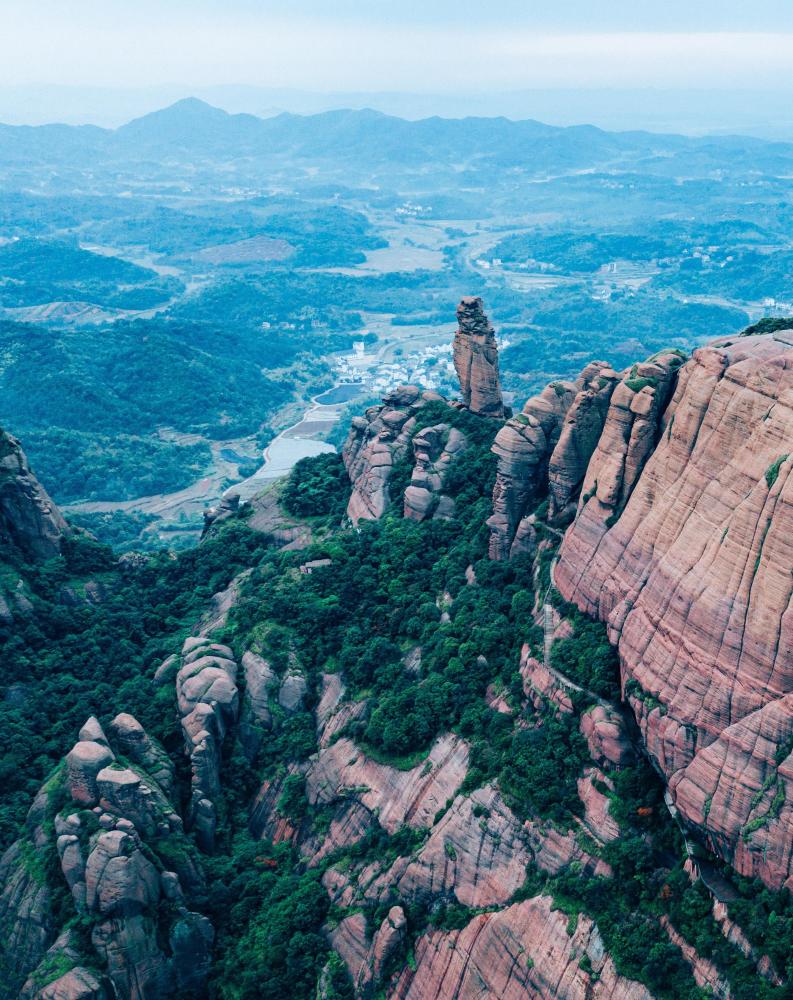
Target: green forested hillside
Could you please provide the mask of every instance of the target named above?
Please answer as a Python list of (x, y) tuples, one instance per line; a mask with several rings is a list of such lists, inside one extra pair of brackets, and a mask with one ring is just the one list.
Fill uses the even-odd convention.
[(294, 361), (298, 348), (273, 333), (261, 331), (256, 336), (230, 328), (163, 321), (96, 328), (60, 329), (0, 322), (0, 347), (6, 360), (0, 371), (0, 420), (29, 440), (29, 459), (55, 497), (62, 501), (93, 497), (118, 500), (177, 489), (199, 478), (208, 461), (207, 445), (182, 446), (151, 437), (160, 426), (213, 438), (225, 438), (256, 433), (269, 417), (293, 395), (294, 383), (280, 374), (269, 376), (267, 370)]
[(54, 302), (85, 302), (113, 309), (143, 310), (161, 306), (183, 290), (183, 283), (174, 277), (164, 278), (156, 272), (116, 257), (90, 252), (81, 248), (76, 241), (23, 238), (0, 245), (0, 307), (13, 308), (43, 305)]
[[(174, 559), (163, 553), (120, 575), (108, 549), (77, 538), (67, 544), (62, 558), (38, 567), (22, 565), (5, 552), (4, 582), (21, 573), (31, 604), (12, 629), (0, 629), (9, 664), (0, 711), (0, 753), (4, 794), (0, 829), (5, 843), (15, 835), (34, 792), (92, 712), (105, 724), (117, 711), (131, 711), (171, 753), (183, 788), (182, 747), (171, 684), (152, 685), (153, 672), (164, 656), (178, 649), (209, 597), (243, 567), (253, 568), (240, 603), (216, 638), (231, 644), (237, 654), (264, 640), (271, 666), (280, 673), (297, 660), (309, 683), (303, 707), (289, 714), (275, 707), (271, 729), (254, 760), (245, 759), (235, 729), (225, 743), (217, 850), (203, 859), (210, 885), (199, 904), (217, 929), (212, 991), (221, 1000), (314, 998), (318, 976), (330, 954), (324, 929), (340, 918), (320, 880), (327, 868), (397, 859), (422, 847), (428, 832), (404, 827), (390, 836), (377, 823), (363, 839), (338, 850), (308, 871), (290, 845), (256, 842), (248, 833), (248, 803), (263, 780), (278, 778), (317, 751), (313, 711), (323, 672), (342, 672), (353, 698), (366, 699), (366, 712), (344, 730), (370, 758), (402, 768), (421, 764), (434, 737), (451, 729), (470, 742), (471, 763), (462, 793), (496, 780), (517, 817), (544, 817), (563, 830), (582, 812), (575, 782), (589, 758), (574, 715), (524, 708), (519, 724), (487, 704), (486, 691), (496, 688), (515, 707), (523, 697), (517, 665), (521, 643), (542, 644), (529, 612), (547, 573), (523, 558), (503, 565), (485, 558), (493, 458), (488, 449), (494, 426), (457, 412), (473, 445), (464, 477), (455, 487), (458, 515), (454, 521), (415, 524), (394, 513), (354, 530), (337, 527), (348, 488), (332, 455), (308, 461), (293, 475), (286, 492), (307, 516), (320, 541), (306, 552), (281, 552), (246, 526), (244, 516), (228, 521), (199, 547)], [(682, 957), (660, 928), (658, 918), (666, 913), (701, 954), (719, 962), (738, 1000), (782, 1000), (786, 993), (757, 978), (754, 968), (721, 936), (710, 916), (710, 899), (700, 883), (692, 886), (681, 868), (685, 857), (679, 833), (663, 807), (659, 780), (645, 763), (616, 771), (608, 800), (622, 836), (603, 848), (583, 838), (615, 871), (609, 880), (570, 867), (551, 877), (530, 864), (516, 900), (549, 893), (574, 926), (580, 911), (594, 917), (619, 971), (646, 984), (661, 1000), (705, 1000)], [(788, 894), (773, 894), (731, 874), (742, 895), (734, 905), (753, 939), (781, 969), (790, 968), (793, 910)], [(573, 634), (558, 645), (557, 665), (572, 674), (596, 657), (605, 694), (613, 694), (616, 664), (602, 627), (574, 617)], [(478, 912), (452, 900), (440, 906), (421, 899), (404, 902), (410, 940), (428, 928), (447, 930), (463, 927)], [(291, 821), (326, 832), (333, 808), (309, 804), (299, 772), (286, 782), (277, 809)], [(79, 589), (89, 578), (102, 583), (106, 593), (99, 605), (61, 604), (63, 588)], [(332, 997), (352, 997), (351, 985), (342, 964), (331, 958)], [(366, 920), (375, 929), (394, 900), (367, 903)], [(403, 655), (417, 643), (423, 649), (419, 673), (406, 669)], [(299, 563), (319, 556), (333, 562), (308, 574), (297, 572)], [(449, 621), (442, 619), (439, 592), (453, 599)], [(589, 695), (575, 697), (575, 711), (586, 710)], [(467, 566), (475, 572), (476, 586), (467, 582)], [(410, 963), (409, 949), (397, 960)]]

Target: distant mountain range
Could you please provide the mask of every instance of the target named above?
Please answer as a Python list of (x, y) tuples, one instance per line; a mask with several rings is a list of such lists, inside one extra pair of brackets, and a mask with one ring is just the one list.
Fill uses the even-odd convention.
[(173, 161), (222, 161), (242, 158), (346, 161), (363, 166), (401, 165), (409, 168), (437, 163), (477, 169), (489, 164), (503, 168), (514, 166), (540, 174), (552, 170), (584, 170), (633, 161), (643, 170), (667, 172), (671, 156), (682, 171), (700, 176), (714, 170), (784, 174), (793, 169), (793, 144), (736, 136), (698, 138), (643, 132), (608, 132), (589, 125), (561, 127), (504, 118), (425, 119), (412, 122), (371, 110), (340, 110), (305, 116), (285, 113), (267, 119), (248, 114), (230, 114), (192, 97), (113, 129), (84, 125), (0, 126), (0, 165), (30, 168), (37, 165), (82, 166), (105, 162)]

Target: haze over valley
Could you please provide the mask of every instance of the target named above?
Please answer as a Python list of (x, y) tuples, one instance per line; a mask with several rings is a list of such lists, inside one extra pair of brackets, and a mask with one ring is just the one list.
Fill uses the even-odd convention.
[[(763, 317), (791, 313), (793, 145), (750, 138), (610, 133), (587, 126), (560, 128), (499, 118), (408, 121), (365, 110), (267, 118), (230, 114), (190, 98), (114, 130), (86, 126), (0, 127), (0, 303), (4, 352), (0, 417), (24, 437), (31, 460), (55, 498), (101, 536), (126, 544), (194, 541), (204, 507), (257, 469), (267, 443), (281, 431), (279, 462), (341, 442), (354, 391), (359, 405), (404, 381), (447, 390), (454, 384), (448, 345), (454, 305), (463, 293), (483, 294), (500, 333), (505, 389), (519, 401), (554, 378), (570, 376), (593, 354), (619, 367), (668, 345), (687, 350), (707, 337), (734, 332)], [(312, 412), (312, 398), (345, 381), (357, 385), (327, 408)]]

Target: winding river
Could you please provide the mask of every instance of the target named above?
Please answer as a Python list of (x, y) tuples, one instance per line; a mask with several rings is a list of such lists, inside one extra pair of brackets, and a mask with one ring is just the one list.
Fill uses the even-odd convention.
[(301, 459), (335, 451), (334, 447), (318, 437), (326, 434), (339, 419), (343, 408), (346, 404), (367, 391), (361, 383), (341, 383), (313, 397), (299, 420), (279, 433), (263, 451), (264, 464), (250, 477), (228, 488), (224, 495), (238, 493), (243, 501), (248, 499), (263, 488), (268, 482), (284, 475)]

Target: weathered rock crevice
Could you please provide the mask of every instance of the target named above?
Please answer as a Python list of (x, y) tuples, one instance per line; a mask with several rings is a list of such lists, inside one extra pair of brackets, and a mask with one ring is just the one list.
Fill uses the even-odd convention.
[(654, 385), (626, 394), (646, 372), (637, 370), (615, 388), (602, 434), (584, 479), (576, 519), (567, 531), (554, 577), (562, 596), (604, 621), (619, 651), (624, 691), (635, 713), (649, 753), (666, 776), (681, 817), (738, 870), (777, 888), (791, 881), (793, 846), (787, 830), (793, 810), (793, 794), (783, 761), (775, 788), (776, 816), (765, 810), (763, 785), (793, 730), (793, 623), (791, 566), (793, 562), (793, 480), (790, 476), (789, 443), (793, 434), (793, 352), (784, 338), (769, 334), (701, 348), (679, 371), (670, 404), (663, 407), (677, 368), (664, 355), (651, 363), (665, 370)]

